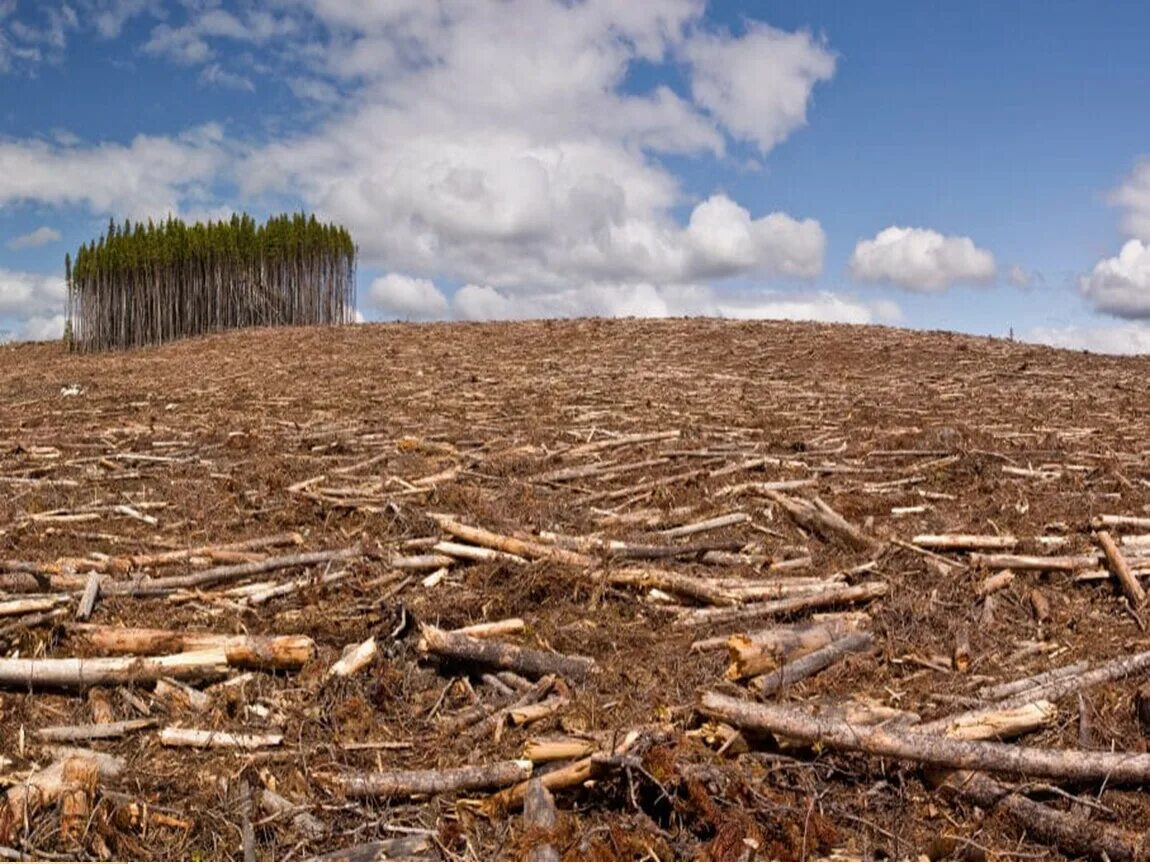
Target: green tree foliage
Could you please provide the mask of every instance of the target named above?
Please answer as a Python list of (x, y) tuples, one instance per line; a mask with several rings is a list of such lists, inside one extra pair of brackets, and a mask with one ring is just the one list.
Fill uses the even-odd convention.
[(260, 226), (248, 215), (235, 215), (228, 221), (189, 224), (170, 216), (159, 224), (110, 221), (106, 234), (81, 246), (74, 258), (66, 255), (67, 299), (67, 328), (74, 350), (90, 351), (143, 346), (218, 330), (254, 326), (349, 323), (355, 311), (356, 247), (347, 229), (300, 214), (275, 216)]

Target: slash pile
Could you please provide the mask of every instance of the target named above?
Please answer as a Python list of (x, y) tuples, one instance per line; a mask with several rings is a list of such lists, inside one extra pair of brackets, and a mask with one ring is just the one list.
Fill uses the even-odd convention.
[(243, 331), (124, 354), (76, 357), (55, 345), (0, 346), (0, 858), (468, 859), (1146, 857), (1150, 644), (1143, 578), (1150, 573), (1150, 363), (943, 334), (801, 323), (588, 321)]

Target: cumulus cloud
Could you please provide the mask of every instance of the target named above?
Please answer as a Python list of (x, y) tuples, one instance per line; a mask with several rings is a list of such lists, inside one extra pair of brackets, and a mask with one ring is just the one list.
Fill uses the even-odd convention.
[(449, 305), (447, 299), (430, 280), (411, 277), (396, 273), (391, 273), (372, 282), (367, 294), (367, 303), (381, 318), (423, 321), (449, 318)]
[(694, 99), (738, 137), (755, 143), (762, 152), (767, 152), (805, 123), (808, 103), (815, 84), (832, 78), (835, 68), (835, 57), (826, 46), (806, 32), (789, 33), (757, 22), (750, 22), (744, 35), (737, 37), (722, 33), (696, 32), (684, 43), (683, 51), (691, 66), (691, 88)]
[(60, 232), (48, 226), (41, 226), (28, 233), (15, 237), (6, 244), (8, 249), (15, 250), (38, 247), (61, 240)]
[(1006, 276), (1007, 283), (1014, 287), (1024, 289), (1034, 287), (1041, 284), (1044, 281), (1042, 275), (1037, 271), (1029, 271), (1018, 264), (1014, 264), (1008, 270)]
[(202, 69), (200, 75), (200, 81), (206, 84), (231, 89), (249, 92), (255, 92), (255, 83), (249, 78), (239, 74), (227, 71), (218, 63), (211, 63)]
[(969, 237), (943, 235), (931, 229), (892, 227), (880, 231), (873, 239), (858, 242), (849, 261), (850, 274), (859, 281), (892, 284), (907, 290), (924, 293), (940, 293), (956, 283), (988, 283), (994, 279), (996, 270), (995, 260), (991, 253), (977, 247)]
[(1109, 326), (1079, 326), (1055, 328), (1036, 328), (1022, 335), (1022, 341), (1076, 350), (1087, 350), (1098, 353), (1123, 355), (1150, 354), (1150, 326), (1143, 322), (1125, 322)]
[(482, 285), (469, 284), (458, 290), (451, 301), (452, 316), (466, 320), (517, 320), (538, 318), (598, 316), (609, 317), (649, 317), (702, 316), (742, 319), (778, 319), (828, 321), (851, 323), (895, 322), (901, 319), (901, 313), (896, 304), (884, 301), (868, 303), (852, 297), (829, 292), (794, 295), (768, 291), (735, 292), (718, 290), (710, 286), (685, 284), (656, 286), (648, 283), (626, 284), (598, 283), (527, 296)]
[(1131, 174), (1120, 187), (1111, 193), (1110, 202), (1124, 210), (1122, 226), (1127, 236), (1150, 241), (1150, 157), (1138, 162)]
[(1150, 246), (1137, 239), (1131, 239), (1124, 244), (1118, 256), (1099, 261), (1090, 273), (1080, 278), (1078, 287), (1081, 293), (1100, 311), (1124, 318), (1150, 319)]
[(0, 268), (0, 320), (7, 319), (14, 322), (13, 337), (19, 339), (50, 338), (42, 334), (50, 332), (57, 318), (60, 322), (58, 335), (62, 335), (63, 327), (61, 311), (66, 297), (66, 285), (61, 277), (15, 271)]
[(24, 341), (46, 341), (59, 339), (63, 337), (66, 319), (64, 315), (58, 314), (49, 316), (32, 316), (22, 321), (15, 333), (14, 339)]
[(64, 145), (35, 141), (0, 141), (0, 206), (27, 200), (56, 205), (83, 205), (100, 214), (107, 213), (134, 218), (157, 218), (179, 210), (182, 202), (201, 200), (226, 163), (221, 129), (209, 124), (176, 137), (138, 135), (130, 144)]

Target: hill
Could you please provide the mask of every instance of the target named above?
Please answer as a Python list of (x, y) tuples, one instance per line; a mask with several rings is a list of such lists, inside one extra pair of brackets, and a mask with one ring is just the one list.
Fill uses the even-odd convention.
[[(245, 840), (261, 856), (510, 857), (541, 853), (548, 842), (566, 858), (971, 857), (1137, 856), (1150, 808), (1128, 776), (1060, 775), (1060, 765), (1146, 749), (1136, 690), (1150, 663), (1138, 578), (1150, 570), (1150, 360), (1105, 357), (951, 334), (781, 322), (579, 320), (496, 324), (379, 325), (235, 332), (126, 353), (74, 356), (54, 344), (0, 346), (0, 737), (8, 804), (0, 804), (0, 847), (129, 858), (241, 857)], [(921, 722), (970, 738), (1003, 734), (946, 719), (1002, 700), (992, 687), (1053, 670), (1054, 690), (1021, 689), (1025, 728), (1009, 744), (1063, 753), (1015, 794), (1006, 751), (961, 750), (982, 773), (938, 781), (927, 756), (873, 756), (836, 737), (830, 723), (883, 724), (890, 737), (922, 742)], [(569, 760), (548, 777), (558, 808), (555, 828), (525, 826), (512, 786), (523, 756)], [(764, 735), (701, 693), (791, 709), (824, 722), (814, 749), (798, 734)], [(482, 642), (438, 631), (519, 618)], [(329, 672), (347, 646), (360, 646), (364, 666), (346, 676)], [(117, 757), (61, 762), (60, 741)], [(125, 651), (180, 659), (120, 663), (95, 659)], [(79, 621), (80, 594), (100, 585), (89, 623)], [(814, 665), (805, 680), (776, 680), (781, 657), (792, 672)], [(1126, 665), (1088, 681), (1072, 677), (1117, 660)], [(51, 765), (37, 794), (18, 782)]]

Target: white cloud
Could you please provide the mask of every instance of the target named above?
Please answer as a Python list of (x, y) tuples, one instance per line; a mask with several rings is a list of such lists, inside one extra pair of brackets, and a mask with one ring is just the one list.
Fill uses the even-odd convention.
[(38, 247), (61, 240), (60, 232), (48, 226), (41, 226), (30, 232), (12, 239), (6, 244), (8, 249), (15, 250)]
[(703, 316), (742, 319), (778, 319), (832, 321), (848, 323), (896, 322), (902, 317), (896, 304), (885, 301), (869, 304), (848, 296), (827, 292), (813, 294), (789, 295), (767, 291), (743, 292), (720, 291), (704, 285), (605, 284), (600, 283), (526, 296), (481, 285), (469, 284), (457, 291), (450, 304), (454, 317), (466, 320), (516, 320), (537, 318), (598, 316), (611, 317), (650, 317)]
[(367, 305), (385, 319), (422, 320), (439, 320), (449, 317), (449, 305), (447, 299), (430, 280), (410, 277), (401, 274), (391, 273), (372, 282), (366, 297)]
[(1014, 287), (1024, 289), (1034, 287), (1042, 283), (1043, 279), (1042, 275), (1036, 271), (1028, 271), (1020, 265), (1014, 264), (1008, 270), (1006, 276), (1007, 283)]
[(127, 145), (109, 143), (86, 146), (61, 146), (39, 141), (0, 141), (0, 206), (21, 201), (35, 201), (55, 205), (83, 205), (100, 214), (114, 213), (116, 217), (157, 218), (179, 210), (182, 202), (202, 200), (208, 193), (208, 187), (227, 163), (220, 128), (208, 124), (177, 137), (138, 136)]
[(24, 320), (15, 334), (16, 340), (31, 341), (43, 341), (61, 339), (64, 333), (65, 323), (65, 316), (61, 314), (49, 316), (32, 316)]
[(1022, 341), (1076, 350), (1087, 350), (1099, 353), (1124, 355), (1150, 354), (1150, 325), (1143, 322), (1125, 322), (1109, 326), (1101, 326), (1050, 328), (1036, 328), (1022, 335)]
[(90, 12), (91, 20), (96, 31), (102, 38), (109, 39), (117, 37), (127, 22), (133, 18), (146, 13), (154, 15), (163, 14), (159, 0), (97, 0)]
[(996, 268), (994, 257), (990, 252), (977, 247), (969, 237), (943, 235), (931, 229), (892, 227), (880, 231), (875, 238), (858, 242), (849, 261), (851, 275), (862, 282), (889, 283), (911, 291), (926, 293), (942, 292), (955, 283), (988, 283), (994, 279)]
[(1150, 157), (1139, 161), (1130, 175), (1122, 185), (1111, 193), (1110, 202), (1125, 211), (1122, 226), (1128, 236), (1150, 241)]
[(783, 213), (773, 213), (758, 219), (752, 219), (748, 211), (723, 195), (716, 195), (694, 208), (685, 235), (694, 255), (687, 277), (712, 278), (744, 273), (753, 273), (813, 278), (821, 272), (826, 239), (820, 224), (813, 219), (797, 220)]
[(199, 80), (203, 83), (241, 91), (254, 92), (255, 86), (251, 79), (239, 74), (227, 71), (218, 63), (212, 63), (202, 68)]
[(20, 320), (59, 312), (63, 307), (66, 296), (66, 284), (62, 277), (16, 271), (0, 268), (0, 316), (11, 317)]
[(823, 44), (806, 32), (791, 33), (751, 21), (742, 37), (696, 31), (686, 42), (682, 50), (692, 66), (691, 86), (694, 99), (738, 137), (754, 142), (764, 154), (806, 122), (807, 106), (815, 84), (831, 79), (835, 69), (835, 57)]
[(1137, 239), (1131, 239), (1124, 244), (1118, 256), (1101, 260), (1096, 264), (1091, 273), (1080, 278), (1079, 290), (1098, 310), (1124, 318), (1150, 318), (1150, 246)]

